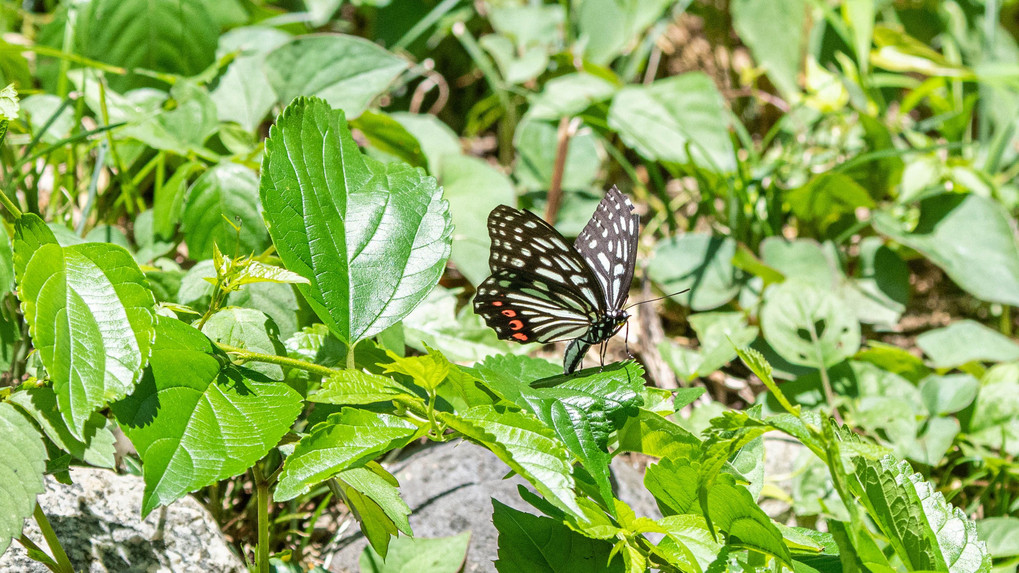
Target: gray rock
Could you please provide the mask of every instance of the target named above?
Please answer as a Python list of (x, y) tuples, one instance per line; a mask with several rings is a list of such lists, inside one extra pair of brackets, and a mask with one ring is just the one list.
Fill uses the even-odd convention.
[[(518, 510), (539, 514), (517, 493), (517, 486), (528, 483), (518, 476), (503, 480), (511, 470), (490, 451), (468, 442), (453, 442), (428, 446), (387, 467), (400, 482), (401, 495), (412, 510), (410, 522), (415, 537), (446, 537), (468, 531), (472, 533), (463, 572), (468, 573), (495, 571), (494, 565), (498, 552), (498, 533), (492, 522), (492, 498)], [(645, 515), (656, 519), (660, 517), (653, 499), (641, 485), (643, 471), (618, 458), (612, 464), (620, 498), (630, 504), (638, 515)], [(356, 525), (336, 539), (340, 547), (328, 563), (329, 570), (335, 573), (359, 572), (359, 556), (368, 543)]]
[[(75, 570), (92, 573), (239, 572), (246, 570), (242, 562), (232, 551), (209, 513), (190, 495), (164, 508), (157, 508), (144, 519), (140, 518), (141, 502), (144, 485), (141, 478), (97, 469), (73, 468), (70, 473), (74, 485), (63, 485), (47, 476), (46, 491), (38, 499)], [(22, 545), (15, 540), (4, 555), (0, 556), (0, 573), (43, 573), (49, 571), (44, 565), (28, 558)], [(23, 533), (48, 552), (48, 547), (33, 519), (28, 519)]]

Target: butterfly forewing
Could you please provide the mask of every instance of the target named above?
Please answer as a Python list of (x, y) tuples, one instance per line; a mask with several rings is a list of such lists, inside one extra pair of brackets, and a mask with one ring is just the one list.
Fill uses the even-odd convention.
[(593, 271), (605, 296), (604, 305), (610, 309), (620, 309), (626, 300), (633, 276), (637, 246), (639, 219), (633, 211), (633, 204), (614, 185), (599, 204), (592, 218), (580, 233), (574, 245), (587, 264)]

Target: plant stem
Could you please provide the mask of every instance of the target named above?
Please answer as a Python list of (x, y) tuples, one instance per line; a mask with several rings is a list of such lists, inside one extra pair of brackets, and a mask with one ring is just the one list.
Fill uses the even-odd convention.
[(268, 512), (271, 496), (269, 489), (269, 482), (264, 477), (257, 462), (252, 468), (257, 494), (257, 525), (258, 539), (256, 547), (256, 566), (259, 573), (269, 573), (270, 569), (269, 560), (269, 519)]
[(557, 147), (553, 171), (548, 192), (545, 219), (550, 225), (554, 225), (561, 202), (562, 196), (562, 184), (569, 143), (576, 130), (578, 122), (572, 120), (568, 117), (563, 117), (560, 121), (557, 134)]
[(40, 529), (61, 572), (73, 573), (74, 569), (60, 543), (52, 527), (40, 505), (37, 502), (35, 508), (33, 515)]
[(346, 360), (346, 369), (351, 370), (356, 369), (355, 350), (356, 342), (349, 343), (348, 350)]
[(235, 354), (241, 362), (253, 361), (271, 363), (300, 369), (327, 377), (336, 374), (337, 370), (316, 364), (288, 357), (261, 353), (248, 350), (220, 343), (216, 343), (217, 347), (230, 354)]

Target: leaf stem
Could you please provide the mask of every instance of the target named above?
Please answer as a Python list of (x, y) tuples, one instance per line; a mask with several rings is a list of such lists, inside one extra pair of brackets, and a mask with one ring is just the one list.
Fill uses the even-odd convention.
[(42, 509), (39, 503), (36, 503), (33, 515), (42, 533), (59, 568), (57, 571), (62, 572), (72, 573), (74, 569), (60, 543), (48, 519)]
[(259, 573), (269, 573), (270, 569), (269, 558), (269, 520), (268, 513), (271, 496), (269, 486), (269, 481), (265, 479), (257, 462), (252, 468), (257, 494), (257, 527), (258, 535), (256, 549), (256, 566)]
[(237, 355), (237, 359), (241, 362), (253, 361), (270, 363), (295, 368), (328, 377), (337, 373), (337, 370), (305, 361), (288, 357), (256, 352), (233, 346), (220, 343), (216, 343), (216, 346), (227, 353)]

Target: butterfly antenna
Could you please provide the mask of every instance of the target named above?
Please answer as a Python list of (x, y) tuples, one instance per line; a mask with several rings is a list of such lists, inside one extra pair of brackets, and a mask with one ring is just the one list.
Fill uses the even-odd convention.
[(651, 299), (637, 302), (627, 306), (623, 309), (624, 311), (636, 306), (661, 300), (680, 294), (682, 294), (689, 291), (691, 289), (685, 289), (680, 291), (669, 294), (664, 296), (658, 297)]

